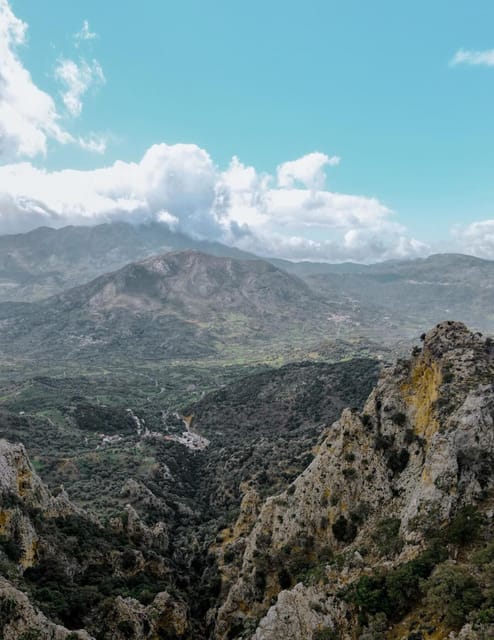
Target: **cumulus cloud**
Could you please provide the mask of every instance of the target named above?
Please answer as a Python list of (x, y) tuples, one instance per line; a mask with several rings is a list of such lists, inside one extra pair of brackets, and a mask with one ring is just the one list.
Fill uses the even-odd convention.
[[(152, 219), (161, 221), (173, 228), (195, 236), (223, 241), (263, 255), (274, 255), (295, 259), (346, 260), (350, 259), (362, 261), (421, 255), (428, 250), (425, 245), (409, 237), (405, 228), (396, 222), (392, 211), (376, 199), (315, 189), (311, 188), (283, 188), (278, 185), (278, 175), (264, 174), (234, 158), (226, 170), (220, 171), (206, 151), (195, 145), (178, 144), (174, 145), (159, 144), (151, 147), (138, 163), (117, 162), (110, 166), (90, 171), (67, 170), (52, 172), (36, 168), (29, 163), (17, 163), (0, 167), (0, 185), (8, 185), (1, 196), (0, 231), (23, 231), (37, 225), (91, 224), (115, 220), (141, 222)], [(305, 167), (306, 162), (303, 156), (298, 164)]]
[(6, 0), (0, 0), (0, 162), (22, 156), (31, 158), (46, 153), (48, 139), (52, 138), (63, 144), (74, 141), (71, 135), (60, 126), (60, 118), (53, 99), (34, 84), (29, 73), (22, 64), (17, 54), (17, 49), (25, 42), (27, 25), (15, 16)]
[(78, 32), (74, 34), (74, 39), (78, 47), (80, 43), (86, 41), (90, 41), (95, 39), (99, 36), (96, 33), (91, 31), (88, 20), (84, 20), (81, 28)]
[[(35, 167), (29, 163), (20, 163), (0, 166), (0, 190), (11, 200), (10, 211), (17, 205), (17, 218), (10, 216), (7, 222), (9, 230), (15, 229), (21, 231), (33, 225), (33, 216), (37, 217), (37, 223), (58, 226), (65, 224), (89, 224), (117, 219), (138, 222), (151, 218), (159, 218), (165, 212), (177, 218), (184, 230), (209, 235), (214, 232), (214, 217), (210, 212), (215, 199), (215, 168), (208, 154), (194, 145), (162, 145), (152, 146), (138, 163), (127, 163), (119, 161), (108, 167), (86, 171), (75, 170), (49, 171)], [(5, 218), (0, 210), (0, 230), (5, 231)]]
[[(326, 185), (326, 170), (339, 164), (340, 157), (316, 152), (282, 163), (271, 173), (262, 173), (234, 157), (227, 168), (219, 169), (206, 150), (192, 144), (157, 144), (150, 147), (138, 162), (118, 162), (100, 169), (50, 171), (34, 166), (28, 159), (45, 154), (50, 140), (75, 144), (88, 151), (104, 153), (106, 141), (96, 135), (74, 137), (59, 123), (63, 121), (51, 96), (37, 87), (20, 60), (17, 50), (24, 43), (27, 25), (13, 15), (7, 0), (0, 0), (0, 164), (0, 204), (0, 233), (22, 232), (41, 225), (92, 224), (117, 220), (132, 222), (159, 220), (171, 228), (199, 237), (223, 241), (260, 254), (300, 259), (371, 261), (420, 255), (427, 251), (427, 247), (409, 236), (406, 229), (397, 222), (394, 212), (376, 198), (330, 191)], [(57, 66), (56, 76), (63, 85), (62, 97), (69, 116), (79, 116), (83, 108), (83, 100), (91, 88), (106, 81), (99, 63), (63, 58)], [(95, 37), (86, 21), (75, 39), (80, 44)]]
[(471, 50), (459, 49), (449, 63), (453, 66), (461, 65), (486, 66), (494, 66), (494, 49), (484, 50)]
[[(49, 141), (53, 140), (61, 144), (75, 144), (88, 151), (99, 153), (104, 151), (104, 141), (95, 136), (85, 137), (74, 137), (62, 124), (63, 119), (58, 111), (54, 99), (34, 83), (29, 72), (24, 66), (18, 55), (18, 50), (26, 42), (27, 24), (15, 16), (7, 0), (0, 0), (0, 162), (6, 162), (21, 158), (32, 158), (46, 155)], [(60, 65), (60, 77), (65, 83), (64, 101), (69, 111), (74, 115), (80, 114), (82, 97), (92, 84), (105, 81), (100, 65), (93, 61), (92, 63)]]
[(318, 152), (312, 152), (296, 160), (286, 162), (278, 166), (277, 175), (278, 185), (281, 187), (291, 187), (298, 184), (310, 189), (322, 189), (325, 182), (325, 174), (324, 169), (328, 166), (335, 166), (339, 164), (340, 160), (338, 156), (329, 157), (328, 155)]
[(101, 85), (105, 83), (105, 77), (102, 69), (97, 60), (93, 60), (89, 63), (83, 59), (78, 63), (70, 59), (60, 59), (55, 70), (55, 76), (60, 82), (64, 88), (61, 94), (62, 99), (70, 115), (75, 117), (81, 114), (83, 105), (82, 100), (83, 97), (91, 87)]
[(453, 235), (460, 250), (465, 253), (488, 259), (494, 259), (494, 219), (474, 222), (464, 227), (457, 226), (453, 230)]

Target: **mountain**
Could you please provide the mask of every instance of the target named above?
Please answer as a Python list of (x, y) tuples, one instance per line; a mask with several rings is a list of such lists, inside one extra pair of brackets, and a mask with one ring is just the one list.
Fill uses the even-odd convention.
[(141, 260), (149, 256), (175, 250), (194, 249), (213, 255), (245, 259), (257, 257), (220, 243), (194, 239), (182, 233), (171, 231), (167, 225), (155, 222), (137, 225), (120, 222), (92, 226), (69, 226), (58, 229), (41, 227), (26, 233), (0, 236), (0, 301), (31, 301), (41, 299), (89, 281), (104, 273), (116, 270), (131, 262)]
[(415, 348), (412, 357), (386, 369), (362, 411), (345, 410), (339, 420), (328, 429), (313, 461), (285, 492), (269, 497), (250, 520), (252, 526), (223, 531), (214, 548), (224, 576), (214, 636), (217, 640), (247, 637), (257, 640), (280, 640), (284, 638), (437, 639), (481, 639), (494, 637), (494, 618), (492, 606), (494, 555), (492, 542), (494, 530), (494, 346), (492, 340), (470, 332), (462, 323), (444, 322), (424, 336), (422, 348)]
[(255, 346), (260, 352), (268, 346), (306, 342), (313, 335), (323, 336), (328, 323), (325, 318), (332, 309), (301, 280), (261, 260), (238, 260), (213, 256), (193, 251), (169, 253), (130, 264), (115, 272), (101, 276), (89, 283), (37, 303), (0, 304), (0, 342), (4, 356), (12, 357), (37, 355), (52, 359), (125, 357), (137, 360), (144, 358), (155, 360), (184, 357), (197, 358), (217, 354), (226, 348), (241, 353)]
[[(450, 317), (454, 317), (484, 331), (494, 332), (494, 262), (457, 254), (441, 254), (418, 260), (377, 264), (365, 267), (358, 273), (329, 273), (304, 276), (305, 281), (321, 296), (341, 305), (349, 319), (359, 323), (362, 334), (374, 338), (381, 338), (387, 335), (410, 338), (416, 336), (424, 324), (435, 324)], [(382, 319), (375, 323), (376, 315)]]
[[(390, 344), (403, 339), (414, 339), (425, 324), (434, 324), (452, 316), (484, 331), (494, 331), (494, 285), (494, 262), (458, 254), (437, 254), (424, 259), (393, 261), (370, 265), (352, 263), (332, 264), (306, 261), (296, 262), (273, 258), (264, 259), (279, 270), (304, 280), (319, 298), (324, 298), (331, 307), (330, 331), (333, 337), (344, 339), (362, 337)], [(159, 223), (132, 225), (125, 223), (113, 223), (87, 227), (68, 226), (57, 230), (45, 227), (24, 234), (0, 236), (0, 302), (21, 303), (38, 301), (86, 283), (97, 277), (150, 257), (180, 250), (195, 250), (210, 255), (257, 262), (259, 257), (219, 243), (194, 239)], [(173, 325), (165, 329), (184, 342), (190, 342), (190, 353), (203, 353), (200, 344), (202, 340), (190, 325), (186, 328)], [(209, 346), (204, 353), (212, 353)]]

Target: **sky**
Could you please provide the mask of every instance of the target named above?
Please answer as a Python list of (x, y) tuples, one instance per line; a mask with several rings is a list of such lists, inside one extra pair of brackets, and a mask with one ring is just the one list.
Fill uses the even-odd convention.
[(253, 0), (107, 1), (85, 0), (0, 0), (0, 233), (20, 233), (41, 225), (94, 224), (117, 219), (136, 223), (156, 219), (190, 235), (222, 241), (259, 254), (296, 259), (369, 262), (424, 256), (434, 252), (456, 251), (494, 259), (494, 4), (489, 0), (420, 0), (397, 2), (393, 0)]

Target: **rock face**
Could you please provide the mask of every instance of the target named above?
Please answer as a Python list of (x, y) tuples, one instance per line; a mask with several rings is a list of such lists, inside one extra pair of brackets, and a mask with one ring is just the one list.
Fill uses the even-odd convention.
[[(364, 575), (414, 559), (426, 548), (431, 532), (442, 529), (466, 505), (478, 505), (480, 509), (487, 508), (494, 484), (494, 349), (491, 341), (469, 331), (462, 323), (444, 322), (423, 337), (423, 349), (415, 349), (413, 357), (385, 370), (361, 413), (348, 410), (329, 428), (313, 462), (283, 494), (266, 499), (250, 532), (221, 546), (223, 558), (230, 548), (244, 548), (241, 560), (224, 572), (224, 599), (216, 617), (215, 638), (223, 640), (251, 636), (257, 640), (306, 639), (327, 631), (327, 637), (356, 638), (358, 609), (337, 595)], [(339, 565), (328, 563), (338, 553)], [(458, 637), (470, 637), (465, 630)]]
[[(107, 529), (95, 519), (73, 505), (63, 490), (56, 497), (52, 495), (34, 471), (23, 445), (0, 440), (0, 575), (0, 608), (0, 638), (7, 640), (29, 639), (48, 640), (92, 640), (128, 640), (164, 638), (183, 638), (189, 628), (188, 610), (185, 604), (158, 587), (165, 584), (170, 568), (164, 554), (168, 546), (166, 525), (160, 522), (150, 528), (145, 525), (131, 506), (127, 505), (124, 520), (114, 518)], [(145, 596), (149, 604), (141, 604), (137, 599), (120, 595), (141, 583), (147, 590)], [(55, 623), (67, 618), (67, 626)], [(75, 624), (89, 630), (77, 630)]]
[(53, 497), (44, 485), (33, 469), (22, 444), (11, 444), (4, 440), (0, 440), (0, 535), (15, 541), (19, 546), (21, 554), (19, 560), (22, 567), (26, 569), (35, 563), (39, 537), (30, 519), (26, 513), (24, 508), (41, 510), (50, 518), (61, 517), (79, 512), (71, 503), (65, 492), (61, 492), (59, 496)]
[(95, 639), (84, 631), (70, 631), (61, 625), (57, 625), (48, 620), (42, 613), (34, 608), (26, 595), (14, 587), (6, 580), (0, 577), (0, 628), (2, 640), (18, 640), (23, 637), (28, 638), (32, 637), (38, 640), (93, 640)]

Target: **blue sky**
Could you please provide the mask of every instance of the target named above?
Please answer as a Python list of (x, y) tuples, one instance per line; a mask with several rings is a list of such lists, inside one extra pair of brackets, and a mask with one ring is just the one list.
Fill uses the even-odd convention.
[[(118, 161), (138, 163), (154, 144), (192, 144), (205, 151), (219, 174), (226, 171), (233, 156), (238, 157), (244, 172), (215, 179), (227, 185), (231, 211), (208, 218), (206, 189), (199, 179), (200, 202), (187, 204), (193, 215), (168, 199), (160, 210), (187, 232), (201, 227), (203, 233), (259, 251), (301, 258), (370, 260), (419, 255), (438, 250), (462, 250), (494, 258), (494, 108), (494, 55), (488, 56), (494, 46), (494, 7), (493, 2), (449, 0), (402, 2), (382, 0), (240, 2), (199, 0), (120, 2), (50, 0), (49, 4), (27, 0), (0, 0), (27, 28), (27, 41), (11, 47), (35, 86), (53, 98), (59, 125), (73, 138), (105, 140), (105, 153), (96, 153), (48, 135), (45, 153), (20, 154), (3, 160), (10, 168), (3, 178), (10, 179), (14, 163), (23, 162), (52, 173), (72, 168), (90, 172)], [(57, 70), (63, 61), (73, 61), (80, 72), (84, 60), (90, 82), (70, 114), (62, 102), (63, 82)], [(339, 163), (311, 162), (316, 175), (301, 181), (297, 166), (285, 185), (275, 184), (278, 167), (314, 152), (340, 158)], [(46, 203), (46, 209), (59, 214), (46, 223), (79, 222), (81, 202)], [(328, 195), (318, 220), (303, 215), (318, 206), (314, 190), (349, 196), (342, 206)], [(37, 223), (36, 215), (18, 215), (21, 227)], [(118, 212), (101, 209), (98, 220), (119, 216)], [(161, 165), (170, 161), (163, 148), (154, 160)], [(271, 186), (258, 186), (266, 174), (272, 175)], [(5, 230), (17, 230), (12, 212)], [(175, 172), (190, 161), (176, 157)], [(312, 193), (309, 206), (301, 194), (303, 189)], [(253, 202), (263, 200), (262, 211), (253, 211)], [(86, 22), (86, 37), (74, 38)], [(196, 165), (186, 184), (197, 178)], [(128, 202), (123, 217), (131, 219)], [(20, 199), (19, 189), (9, 197)], [(451, 64), (460, 50), (464, 55)], [(31, 197), (39, 204), (38, 192)]]

